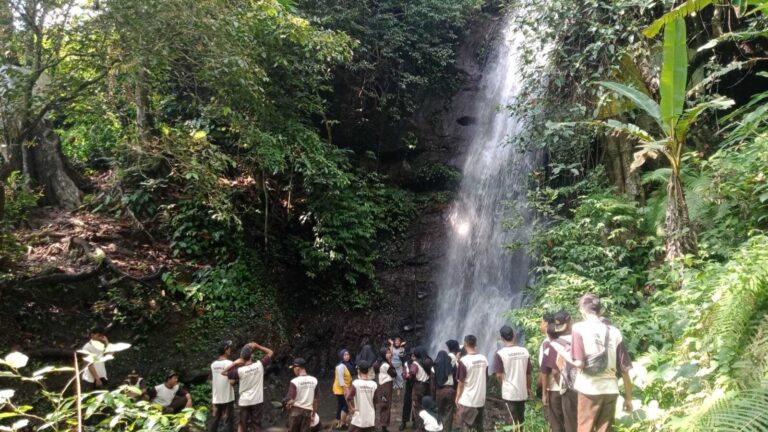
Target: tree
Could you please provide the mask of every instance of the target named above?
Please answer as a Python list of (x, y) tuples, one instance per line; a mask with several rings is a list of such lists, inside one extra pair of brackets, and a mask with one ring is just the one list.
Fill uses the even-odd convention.
[(4, 183), (12, 171), (20, 171), (29, 175), (43, 190), (45, 203), (72, 209), (80, 204), (84, 182), (62, 154), (61, 143), (48, 116), (52, 112), (86, 94), (90, 87), (104, 78), (108, 70), (106, 55), (107, 38), (99, 30), (97, 13), (80, 9), (76, 0), (53, 1), (49, 0), (2, 0), (0, 11), (4, 52), (0, 62), (0, 124), (3, 130), (2, 141), (5, 148), (0, 169), (0, 185)]
[(639, 150), (636, 154), (632, 169), (637, 169), (649, 158), (655, 158), (661, 153), (671, 165), (671, 173), (667, 187), (667, 204), (665, 220), (665, 239), (666, 259), (672, 261), (696, 250), (696, 238), (689, 221), (688, 210), (680, 177), (685, 142), (689, 129), (703, 112), (709, 109), (722, 109), (733, 105), (734, 101), (722, 97), (700, 103), (688, 109), (684, 109), (686, 95), (688, 64), (685, 21), (679, 16), (665, 24), (663, 54), (663, 62), (660, 80), (660, 104), (639, 90), (616, 82), (598, 82), (604, 87), (627, 98), (653, 118), (660, 129), (660, 134), (647, 131), (635, 124), (625, 123), (613, 120), (594, 122), (625, 134), (639, 141)]

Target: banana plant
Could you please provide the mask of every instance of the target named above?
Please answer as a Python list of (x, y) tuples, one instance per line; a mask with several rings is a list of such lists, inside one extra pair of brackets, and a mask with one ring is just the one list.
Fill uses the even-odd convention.
[(649, 158), (656, 158), (661, 154), (667, 159), (671, 167), (671, 173), (667, 188), (668, 201), (665, 218), (665, 251), (667, 260), (674, 261), (696, 250), (696, 238), (690, 224), (687, 205), (680, 177), (681, 166), (686, 137), (690, 128), (704, 111), (715, 109), (724, 109), (735, 104), (732, 100), (722, 97), (700, 103), (685, 109), (688, 68), (685, 22), (682, 17), (677, 16), (664, 24), (663, 61), (659, 87), (660, 99), (659, 103), (641, 91), (617, 82), (603, 81), (596, 83), (609, 90), (630, 100), (634, 105), (647, 113), (658, 124), (658, 131), (648, 131), (634, 124), (610, 120), (593, 122), (638, 140), (638, 150), (635, 154), (632, 169), (637, 169)]

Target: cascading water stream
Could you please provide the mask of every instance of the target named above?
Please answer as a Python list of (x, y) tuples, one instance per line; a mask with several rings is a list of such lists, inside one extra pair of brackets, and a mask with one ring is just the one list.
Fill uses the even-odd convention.
[[(530, 260), (525, 250), (509, 251), (503, 245), (519, 242), (525, 243), (530, 233), (531, 218), (525, 206), (528, 176), (539, 160), (535, 152), (525, 152), (508, 142), (510, 137), (520, 133), (524, 123), (509, 114), (505, 107), (516, 102), (522, 80), (522, 45), (525, 41), (522, 35), (514, 30), (511, 19), (507, 19), (486, 64), (477, 96), (465, 113), (476, 120), (466, 142), (467, 153), (463, 168), (463, 179), (456, 199), (450, 211), (449, 245), (438, 279), (438, 294), (435, 310), (431, 320), (431, 353), (445, 348), (445, 341), (452, 339), (462, 340), (465, 335), (472, 334), (478, 336), (478, 351), (489, 355), (496, 349), (499, 329), (505, 322), (504, 313), (513, 307), (521, 306), (522, 297), (521, 292), (528, 280)], [(504, 228), (506, 218), (520, 221), (515, 228)]]

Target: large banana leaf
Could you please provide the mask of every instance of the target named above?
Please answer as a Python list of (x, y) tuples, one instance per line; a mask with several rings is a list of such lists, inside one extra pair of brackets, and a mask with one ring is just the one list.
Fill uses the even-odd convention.
[(660, 80), (660, 106), (662, 121), (665, 125), (671, 125), (670, 134), (672, 133), (677, 120), (682, 113), (685, 100), (687, 81), (687, 69), (688, 63), (686, 37), (686, 26), (683, 18), (678, 17), (667, 24), (665, 28), (663, 50), (663, 62)]
[(635, 105), (648, 113), (658, 124), (664, 131), (664, 126), (660, 112), (660, 107), (655, 101), (645, 94), (638, 90), (628, 86), (619, 83), (608, 81), (598, 81), (597, 84), (602, 86), (631, 100)]
[(660, 32), (661, 28), (677, 19), (688, 15), (698, 11), (711, 4), (712, 4), (713, 0), (688, 0), (652, 23), (650, 26), (643, 30), (644, 35), (649, 38), (653, 38)]
[(677, 123), (675, 131), (676, 137), (679, 142), (683, 142), (687, 134), (689, 128), (705, 110), (712, 109), (720, 110), (728, 108), (734, 105), (735, 102), (731, 99), (724, 97), (720, 97), (713, 100), (700, 103), (684, 112)]

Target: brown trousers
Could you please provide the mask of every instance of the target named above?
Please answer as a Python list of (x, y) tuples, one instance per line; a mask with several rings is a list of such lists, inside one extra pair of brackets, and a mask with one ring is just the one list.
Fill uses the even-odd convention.
[(449, 432), (452, 430), (455, 411), (455, 402), (456, 390), (451, 386), (443, 386), (436, 389), (436, 401), (438, 412), (443, 422), (443, 432)]
[(459, 404), (458, 409), (458, 414), (463, 432), (482, 432), (484, 429), (484, 407), (467, 407)]
[(374, 397), (376, 408), (376, 425), (378, 431), (385, 427), (388, 427), (390, 423), (393, 388), (394, 382), (390, 381), (377, 387)]
[(578, 432), (608, 432), (612, 431), (612, 425), (614, 418), (618, 394), (592, 395), (587, 395), (580, 393), (578, 395)]
[(546, 416), (552, 432), (577, 432), (578, 394), (575, 390), (568, 390), (563, 395), (558, 391), (548, 391), (549, 402), (547, 407)]
[(311, 419), (312, 411), (298, 407), (292, 407), (289, 414), (288, 422), (288, 426), (289, 432), (310, 432)]

